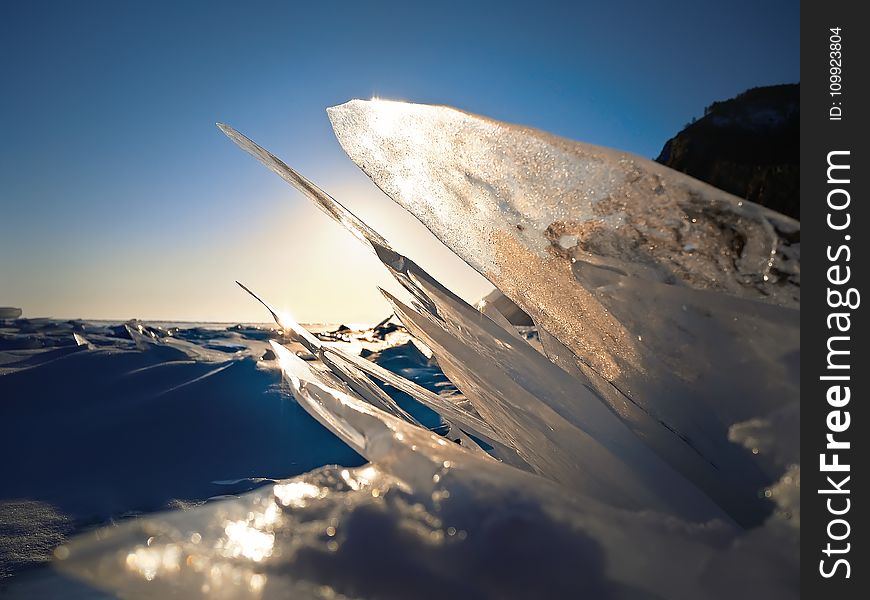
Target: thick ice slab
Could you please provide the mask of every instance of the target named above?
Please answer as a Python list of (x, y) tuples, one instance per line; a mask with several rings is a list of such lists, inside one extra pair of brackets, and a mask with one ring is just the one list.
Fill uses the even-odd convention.
[(670, 428), (718, 468), (730, 425), (772, 412), (797, 401), (799, 353), (799, 223), (642, 158), (622, 152), (567, 140), (535, 130), (498, 122), (449, 108), (396, 102), (356, 100), (328, 110), (337, 138), (351, 158), (390, 196), (420, 219), (434, 234), (526, 311), (542, 330), (541, 340), (554, 361), (569, 369), (570, 358), (613, 408), (646, 439), (656, 439), (644, 415)]

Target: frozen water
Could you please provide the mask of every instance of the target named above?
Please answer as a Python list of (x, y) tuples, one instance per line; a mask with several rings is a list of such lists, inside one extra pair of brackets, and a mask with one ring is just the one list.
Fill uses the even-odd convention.
[[(442, 368), (483, 417), (491, 422), (521, 458), (519, 464), (511, 452), (500, 453), (502, 460), (579, 487), (592, 485), (595, 471), (584, 469), (584, 460), (593, 461), (592, 455), (580, 448), (576, 427), (585, 429), (610, 422), (613, 416), (606, 411), (594, 412), (608, 405), (636, 435), (628, 437), (630, 444), (619, 442), (617, 447), (629, 448), (640, 440), (662, 457), (668, 465), (693, 482), (738, 521), (745, 524), (759, 523), (769, 513), (769, 501), (757, 492), (776, 479), (778, 473), (765, 474), (756, 455), (728, 440), (727, 425), (723, 425), (716, 412), (689, 396), (674, 398), (667, 394), (658, 399), (660, 412), (668, 411), (673, 415), (671, 424), (632, 401), (593, 370), (566, 369), (576, 377), (568, 377), (526, 345), (508, 337), (505, 328), (482, 316), (437, 282), (412, 261), (392, 250), (387, 242), (334, 199), (246, 137), (225, 126), (224, 131), (241, 146), (301, 190), (321, 208), (373, 249), (379, 259), (411, 294), (422, 312), (452, 324), (461, 337), (459, 344), (442, 342), (436, 355)], [(412, 313), (398, 311), (411, 330), (428, 345), (436, 343), (419, 328), (422, 321), (414, 323)], [(546, 349), (568, 350), (543, 328), (541, 332)], [(687, 506), (703, 506), (689, 494), (674, 493), (682, 488), (677, 481), (668, 493), (688, 499)], [(489, 365), (501, 365), (505, 373), (480, 380)], [(605, 492), (614, 503), (631, 502), (632, 494), (616, 494)], [(556, 422), (541, 421), (541, 409), (554, 408)], [(658, 473), (657, 468), (636, 465), (637, 472)], [(469, 334), (482, 325), (486, 328), (477, 338)], [(518, 398), (525, 398), (528, 404), (522, 408), (513, 403)], [(606, 476), (606, 480), (612, 487), (619, 478)], [(517, 349), (518, 355), (505, 356), (505, 351)], [(652, 460), (647, 451), (634, 454)], [(523, 414), (534, 421), (517, 421)], [(434, 331), (445, 329), (442, 323)], [(660, 486), (661, 493), (669, 486)]]
[[(501, 123), (448, 108), (383, 101), (354, 101), (328, 110), (339, 140), (349, 155), (386, 193), (420, 219), (434, 234), (520, 306), (541, 327), (572, 351), (583, 370), (593, 370), (637, 404), (684, 434), (680, 416), (690, 414), (685, 396), (694, 394), (693, 383), (738, 368), (747, 375), (708, 386), (706, 391), (721, 390), (705, 407), (714, 410), (728, 398), (766, 399), (779, 405), (794, 399), (794, 385), (773, 389), (763, 384), (775, 370), (793, 380), (797, 342), (797, 312), (799, 304), (799, 224), (791, 219), (735, 197), (641, 157), (562, 139), (535, 130)], [(656, 284), (672, 288), (666, 300), (658, 293), (639, 298), (635, 290)], [(733, 326), (735, 313), (752, 315), (750, 324)], [(684, 288), (718, 292), (717, 296), (689, 294)], [(672, 342), (677, 329), (688, 329), (679, 345)], [(735, 336), (750, 336), (736, 352)], [(774, 305), (782, 309), (756, 308), (755, 301)], [(666, 406), (666, 397), (678, 397), (673, 410)], [(560, 241), (577, 241), (567, 249)]]
[[(728, 597), (739, 587), (724, 577), (731, 568), (743, 568), (741, 582), (774, 597), (789, 597), (796, 589), (783, 578), (783, 565), (796, 565), (793, 525), (779, 518), (745, 536), (722, 521), (693, 523), (647, 511), (625, 511), (564, 490), (539, 477), (488, 460), (371, 406), (360, 398), (334, 387), (308, 364), (276, 345), (288, 382), (298, 401), (373, 463), (359, 469), (325, 468), (235, 499), (137, 521), (81, 538), (59, 550), (59, 568), (103, 589), (123, 590), (125, 596), (212, 597), (224, 598), (333, 597), (405, 598), (412, 589), (414, 597), (439, 598), (448, 593), (483, 598), (525, 597), (676, 598)], [(762, 569), (747, 569), (758, 558), (773, 560)]]
[[(122, 590), (125, 596), (260, 598), (295, 596), (404, 598), (411, 589), (416, 597), (438, 598), (447, 592), (483, 598), (554, 596), (560, 597), (633, 598), (648, 595), (673, 598), (728, 597), (721, 565), (736, 569), (748, 558), (769, 557), (771, 550), (792, 561), (793, 527), (779, 519), (745, 537), (722, 521), (692, 523), (648, 511), (624, 511), (579, 494), (570, 494), (543, 479), (485, 459), (376, 408), (356, 396), (331, 385), (330, 380), (278, 344), (274, 344), (291, 389), (297, 400), (372, 463), (359, 469), (325, 468), (235, 499), (138, 521), (83, 537), (58, 551), (60, 569), (105, 590)], [(749, 572), (747, 582), (774, 597), (788, 597), (794, 588), (782, 584), (779, 561), (762, 570)]]
[(799, 400), (799, 223), (645, 159), (617, 151), (562, 139), (536, 130), (505, 124), (449, 108), (377, 100), (354, 101), (328, 110), (338, 139), (351, 158), (388, 194), (534, 319), (550, 358), (571, 372), (581, 371), (609, 406), (662, 456), (672, 457), (657, 429), (664, 425), (687, 443), (728, 482), (746, 481), (751, 488), (776, 479), (777, 473), (759, 474), (757, 460), (728, 441), (728, 428), (738, 422), (764, 416)]
[[(465, 396), (463, 402), (435, 393), (322, 340), (263, 303), (287, 336), (269, 343), (299, 406), (370, 463), (360, 468), (326, 467), (223, 501), (135, 520), (79, 537), (55, 551), (59, 572), (125, 597), (432, 597), (730, 598), (750, 591), (776, 599), (798, 595), (799, 488), (798, 405), (799, 224), (642, 159), (439, 107), (355, 101), (329, 111), (340, 141), (351, 156), (379, 185), (533, 318), (546, 358), (495, 307), (467, 305), (326, 193), (255, 143), (225, 125), (222, 130), (356, 235), (410, 293), (411, 305), (385, 293), (397, 316)], [(167, 388), (170, 395), (221, 377), (251, 360), (247, 350), (217, 356), (144, 324), (130, 323), (124, 331), (135, 345), (158, 360), (202, 366), (194, 380)], [(390, 389), (400, 390), (446, 419), (449, 435), (440, 437), (399, 406)], [(97, 337), (68, 339), (75, 352), (88, 356)], [(306, 349), (318, 362), (303, 361), (285, 343)], [(12, 590), (19, 597), (30, 596), (26, 581)]]

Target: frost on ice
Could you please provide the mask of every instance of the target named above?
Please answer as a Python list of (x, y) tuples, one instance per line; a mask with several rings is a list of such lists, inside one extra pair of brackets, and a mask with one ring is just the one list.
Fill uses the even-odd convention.
[[(312, 364), (274, 343), (289, 390), (303, 408), (370, 462), (357, 470), (330, 466), (232, 500), (136, 521), (80, 538), (62, 550), (61, 570), (123, 596), (233, 597), (444, 597), (728, 598), (748, 590), (777, 598), (797, 595), (799, 520), (798, 391), (799, 223), (635, 156), (578, 143), (446, 108), (378, 101), (354, 101), (328, 111), (338, 138), (350, 157), (384, 190), (533, 318), (545, 355), (537, 350), (491, 304), (476, 310), (452, 293), (325, 192), (240, 133), (223, 125), (222, 130), (356, 236), (406, 289), (411, 302), (384, 294), (409, 332), (432, 351), (442, 369), (468, 400), (468, 405), (440, 396), (338, 347), (328, 347), (263, 303), (290, 337), (320, 359)], [(426, 429), (383, 391), (376, 379), (404, 392), (442, 417), (450, 429), (444, 437)]]

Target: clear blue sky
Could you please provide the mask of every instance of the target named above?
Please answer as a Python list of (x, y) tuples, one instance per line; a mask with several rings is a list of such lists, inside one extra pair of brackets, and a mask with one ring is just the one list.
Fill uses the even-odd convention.
[(28, 316), (210, 320), (266, 320), (263, 312), (236, 289), (232, 279), (242, 279), (303, 321), (359, 321), (378, 318), (388, 311), (373, 286), (388, 281), (371, 258), (285, 184), (231, 144), (213, 125), (222, 120), (249, 135), (381, 228), (385, 236), (468, 298), (486, 290), (484, 283), (435, 242), (425, 241), (425, 231), (380, 194), (343, 154), (331, 131), (323, 108), (354, 98), (381, 97), (451, 105), (503, 120), (535, 126), (568, 137), (655, 157), (664, 142), (713, 100), (729, 98), (752, 86), (799, 81), (799, 2), (790, 1), (427, 2), (41, 2), (36, 0), (0, 2), (0, 305), (22, 306)]

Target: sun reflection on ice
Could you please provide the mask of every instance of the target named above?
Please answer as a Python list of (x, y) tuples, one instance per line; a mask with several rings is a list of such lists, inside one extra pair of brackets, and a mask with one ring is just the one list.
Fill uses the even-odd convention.
[(175, 544), (168, 544), (161, 547), (138, 546), (134, 551), (127, 554), (125, 563), (128, 569), (141, 575), (144, 579), (151, 581), (159, 574), (175, 573), (179, 571), (182, 553), (181, 548)]
[(246, 520), (228, 522), (225, 526), (224, 530), (226, 537), (218, 544), (224, 556), (234, 558), (244, 557), (258, 563), (272, 555), (275, 539), (275, 534), (271, 532), (266, 532), (250, 525)]
[(287, 506), (295, 508), (301, 508), (306, 506), (308, 500), (322, 498), (326, 495), (326, 490), (318, 486), (306, 482), (298, 481), (288, 483), (275, 485), (273, 489), (273, 493), (283, 506)]

